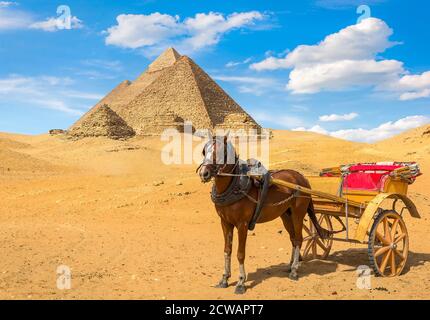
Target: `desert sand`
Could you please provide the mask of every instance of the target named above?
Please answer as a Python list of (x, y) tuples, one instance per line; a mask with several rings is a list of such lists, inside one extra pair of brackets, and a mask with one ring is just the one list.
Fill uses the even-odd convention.
[[(410, 238), (410, 255), (404, 275), (394, 278), (372, 278), (372, 290), (356, 288), (357, 266), (368, 263), (366, 246), (336, 242), (328, 259), (301, 263), (298, 282), (290, 280), (284, 266), (290, 259), (291, 248), (288, 235), (280, 220), (258, 225), (248, 238), (246, 266), (248, 274), (246, 295), (234, 295), (234, 285), (238, 276), (238, 264), (233, 255), (231, 287), (224, 289), (213, 288), (223, 273), (223, 238), (218, 217), (209, 197), (210, 184), (203, 185), (195, 173), (195, 165), (162, 165), (160, 151), (163, 145), (159, 137), (135, 137), (124, 142), (101, 137), (74, 141), (61, 136), (0, 134), (0, 239), (2, 256), (0, 260), (0, 299), (274, 299), (377, 299), (430, 298), (430, 134), (424, 134), (426, 126), (376, 144), (354, 143), (312, 133), (276, 131), (270, 144), (271, 168), (292, 168), (308, 175), (317, 174), (321, 168), (359, 161), (418, 161), (424, 174), (411, 186), (409, 194), (423, 217), (419, 220), (405, 216)], [(72, 271), (72, 289), (58, 290), (56, 284), (58, 265), (68, 265)]]

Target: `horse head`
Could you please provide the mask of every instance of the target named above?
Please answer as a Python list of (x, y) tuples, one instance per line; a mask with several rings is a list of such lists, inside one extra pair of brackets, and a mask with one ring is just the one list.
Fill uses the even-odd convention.
[(226, 136), (215, 136), (206, 143), (203, 149), (202, 153), (203, 157), (203, 161), (196, 171), (198, 172), (202, 182), (204, 183), (209, 182), (212, 178), (217, 176), (221, 173), (226, 173), (231, 166), (234, 167), (238, 160), (237, 154), (233, 145), (226, 134)]

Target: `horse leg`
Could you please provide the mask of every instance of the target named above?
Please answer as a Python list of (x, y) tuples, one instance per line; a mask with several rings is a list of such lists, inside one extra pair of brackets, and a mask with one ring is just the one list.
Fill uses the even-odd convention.
[(291, 211), (289, 208), (285, 213), (281, 215), (282, 220), (285, 228), (290, 236), (290, 240), (292, 244), (293, 248), (293, 253), (292, 251), (290, 262), (287, 266), (287, 272), (291, 272), (291, 267), (293, 263), (294, 257), (294, 242), (295, 236), (293, 224), (291, 217)]
[(237, 256), (239, 263), (239, 272), (240, 270), (239, 280), (236, 286), (235, 290), (235, 294), (244, 294), (246, 290), (246, 288), (244, 284), (246, 280), (246, 275), (244, 263), (245, 259), (246, 239), (247, 241), (248, 228), (247, 224), (242, 224), (237, 228), (238, 230), (238, 249)]
[(225, 244), (224, 249), (224, 257), (225, 261), (224, 266), (224, 273), (221, 280), (220, 281), (216, 286), (218, 288), (227, 288), (228, 286), (228, 280), (231, 276), (231, 258), (232, 248), (233, 232), (234, 226), (230, 224), (222, 219), (221, 220), (221, 221), (224, 237)]
[(298, 271), (300, 260), (300, 251), (303, 240), (302, 232), (303, 224), (303, 220), (306, 214), (307, 210), (307, 205), (306, 201), (302, 201), (305, 199), (296, 199), (296, 204), (292, 211), (292, 215), (291, 217), (293, 222), (294, 234), (294, 238), (292, 242), (293, 246), (293, 261), (291, 266), (291, 270), (289, 278), (293, 280), (298, 280)]

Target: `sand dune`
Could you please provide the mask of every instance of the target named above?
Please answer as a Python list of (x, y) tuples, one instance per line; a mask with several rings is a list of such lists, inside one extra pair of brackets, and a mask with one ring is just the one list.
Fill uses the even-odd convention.
[[(196, 165), (168, 166), (161, 164), (160, 154), (163, 144), (158, 137), (136, 137), (123, 142), (104, 138), (90, 138), (74, 141), (61, 136), (29, 136), (0, 133), (0, 190), (1, 208), (0, 235), (3, 257), (0, 261), (0, 298), (12, 299), (17, 298), (124, 298), (187, 299), (204, 298), (221, 299), (236, 298), (233, 287), (223, 290), (212, 288), (223, 272), (223, 240), (218, 218), (209, 198), (210, 185), (201, 185), (194, 171)], [(430, 245), (428, 241), (430, 198), (430, 135), (425, 134), (429, 125), (376, 144), (355, 143), (307, 132), (275, 131), (270, 147), (271, 168), (292, 168), (309, 175), (318, 173), (321, 168), (353, 162), (395, 160), (420, 162), (424, 175), (411, 187), (410, 194), (423, 217), (420, 221), (405, 217), (411, 238), (409, 264), (405, 275), (392, 279), (372, 278), (373, 291), (356, 289), (356, 266), (368, 263), (365, 246), (336, 243), (328, 260), (304, 263), (300, 270), (300, 280), (296, 283), (288, 279), (283, 265), (289, 261), (291, 249), (288, 236), (279, 221), (257, 226), (255, 234), (249, 237), (246, 263), (249, 276), (246, 299), (312, 298), (323, 299), (427, 298), (430, 287)], [(56, 267), (62, 264), (70, 266), (72, 270), (72, 289), (63, 291), (56, 288)], [(232, 284), (238, 275), (236, 262), (234, 258)]]

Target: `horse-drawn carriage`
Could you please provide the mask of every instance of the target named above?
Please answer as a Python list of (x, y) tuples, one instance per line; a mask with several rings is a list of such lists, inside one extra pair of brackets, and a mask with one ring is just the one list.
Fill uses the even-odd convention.
[[(237, 154), (232, 143), (226, 137), (215, 137), (205, 145), (203, 162), (197, 169), (202, 182), (208, 182), (214, 179), (211, 197), (221, 221), (224, 238), (224, 273), (217, 287), (227, 289), (231, 271), (231, 258), (234, 227), (238, 232), (238, 256), (240, 275), (234, 292), (241, 294), (246, 291), (245, 252), (248, 230), (253, 230), (256, 223), (265, 223), (280, 217), (289, 235), (292, 246), (291, 262), (288, 266), (290, 280), (297, 280), (300, 256), (305, 260), (318, 258), (323, 259), (328, 256), (334, 241), (343, 241), (367, 245), (370, 264), (377, 276), (395, 276), (401, 274), (406, 264), (408, 255), (409, 239), (405, 223), (402, 216), (406, 210), (415, 218), (420, 217), (414, 204), (407, 196), (408, 185), (414, 182), (421, 173), (417, 164), (412, 162), (368, 163), (347, 165), (323, 170), (318, 177), (305, 177), (299, 172), (292, 170), (267, 171), (256, 162), (242, 162)], [(338, 237), (339, 233), (345, 233), (345, 238)], [(351, 228), (355, 222), (357, 227)]]
[[(370, 264), (377, 276), (395, 276), (400, 274), (405, 266), (408, 255), (409, 236), (402, 216), (406, 210), (413, 218), (420, 218), (419, 214), (414, 204), (407, 196), (408, 185), (414, 182), (421, 173), (416, 163), (372, 163), (356, 164), (327, 169), (323, 169), (319, 177), (307, 177), (313, 189), (304, 188), (279, 179), (272, 179), (272, 183), (288, 187), (312, 196), (316, 214), (320, 225), (331, 232), (330, 238), (322, 239), (311, 221), (304, 225), (305, 236), (303, 240), (302, 254), (303, 260), (316, 259), (324, 259), (328, 256), (334, 241), (343, 241), (368, 245), (368, 253)], [(334, 223), (341, 227), (340, 231), (333, 230)], [(337, 233), (344, 233), (345, 237), (341, 238), (336, 236)], [(354, 233), (350, 228), (355, 224), (357, 225)]]

